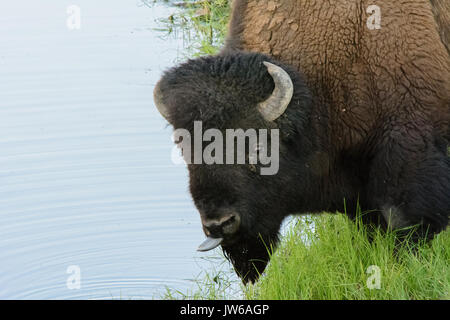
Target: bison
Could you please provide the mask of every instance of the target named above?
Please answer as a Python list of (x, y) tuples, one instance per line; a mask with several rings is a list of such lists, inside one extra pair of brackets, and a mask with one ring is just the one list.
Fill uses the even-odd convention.
[[(165, 72), (154, 91), (155, 104), (160, 112), (175, 129), (184, 129), (193, 133), (194, 121), (201, 121), (205, 129), (279, 129), (279, 169), (276, 175), (260, 175), (260, 165), (240, 164), (188, 164), (190, 192), (201, 217), (204, 232), (208, 238), (199, 250), (208, 250), (220, 245), (244, 283), (256, 281), (267, 265), (271, 252), (276, 246), (281, 223), (286, 216), (299, 213), (344, 212), (354, 219), (359, 204), (364, 214), (362, 218), (364, 223), (379, 225), (383, 229), (399, 229), (416, 225), (413, 240), (429, 239), (447, 227), (450, 210), (450, 162), (447, 152), (450, 128), (450, 59), (448, 49), (449, 8), (447, 0), (378, 0), (376, 9), (366, 0), (319, 1), (299, 0), (268, 1), (256, 0), (234, 0), (228, 36), (224, 47), (219, 54), (190, 60)], [(368, 22), (375, 12), (379, 14), (379, 27), (371, 28)]]

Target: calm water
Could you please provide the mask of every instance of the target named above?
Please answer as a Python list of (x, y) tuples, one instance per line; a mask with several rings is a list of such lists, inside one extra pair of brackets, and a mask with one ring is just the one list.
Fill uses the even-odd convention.
[[(156, 18), (169, 16), (174, 9), (161, 6), (150, 8), (139, 5), (139, 0), (78, 0), (74, 1), (46, 0), (0, 1), (0, 299), (68, 299), (152, 298), (164, 291), (165, 286), (183, 291), (193, 286), (190, 280), (212, 264), (201, 259), (208, 255), (197, 253), (195, 248), (204, 239), (198, 215), (189, 197), (186, 167), (171, 164), (171, 130), (153, 106), (152, 90), (162, 71), (171, 66), (182, 56), (183, 45), (180, 39), (160, 39), (161, 34), (154, 31)], [(65, 25), (68, 18), (67, 7), (75, 3), (81, 10), (81, 30), (71, 30)], [(68, 289), (69, 266), (79, 268), (81, 289)]]

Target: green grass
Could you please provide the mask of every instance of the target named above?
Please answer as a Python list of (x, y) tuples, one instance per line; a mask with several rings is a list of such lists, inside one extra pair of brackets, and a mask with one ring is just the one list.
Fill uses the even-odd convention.
[[(296, 225), (291, 227), (281, 246), (275, 253), (265, 275), (246, 296), (250, 299), (450, 299), (450, 235), (448, 231), (437, 236), (432, 242), (419, 244), (415, 249), (406, 245), (395, 248), (395, 234), (371, 230), (375, 238), (369, 242), (366, 227), (360, 227), (343, 215), (324, 214), (310, 218), (298, 219)], [(380, 276), (379, 289), (374, 288), (372, 280), (378, 268)]]
[[(188, 292), (181, 292), (168, 288), (163, 298), (170, 299), (234, 299), (238, 298), (253, 299), (450, 299), (450, 231), (443, 232), (431, 242), (421, 244), (413, 250), (405, 246), (395, 251), (395, 234), (370, 231), (375, 233), (373, 241), (369, 241), (367, 235), (368, 230), (349, 220), (343, 215), (324, 214), (318, 216), (297, 218), (290, 226), (278, 249), (274, 254), (266, 271), (255, 285), (243, 286), (233, 274), (223, 256), (216, 257), (213, 263), (223, 268), (219, 270), (211, 269), (204, 272), (194, 282), (194, 287)], [(228, 0), (210, 0), (208, 1), (185, 1), (186, 5), (175, 14), (160, 21), (160, 30), (165, 36), (181, 32), (186, 42), (186, 56), (190, 57), (216, 53), (223, 44), (230, 8)], [(379, 289), (368, 286), (367, 282), (373, 277), (373, 270), (380, 270)]]
[[(185, 55), (188, 57), (198, 57), (196, 56), (215, 54), (220, 48), (224, 42), (230, 11), (230, 0), (212, 0), (186, 1), (176, 3), (180, 9), (170, 16), (164, 18), (158, 19), (159, 25), (158, 31), (163, 35), (167, 37), (173, 34), (177, 35), (181, 34), (185, 44)], [(142, 0), (145, 4), (149, 5), (149, 1)], [(160, 2), (168, 2), (166, 1), (157, 1)]]

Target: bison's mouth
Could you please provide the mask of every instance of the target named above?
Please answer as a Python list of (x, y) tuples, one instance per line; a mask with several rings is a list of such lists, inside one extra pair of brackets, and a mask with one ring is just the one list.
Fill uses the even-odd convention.
[(255, 239), (251, 240), (247, 239), (246, 240), (238, 242), (230, 246), (222, 246), (224, 254), (233, 265), (235, 271), (244, 284), (256, 282), (264, 271), (270, 259), (272, 245), (267, 246), (261, 239)]
[(206, 214), (202, 213), (202, 219), (203, 229), (207, 238), (198, 248), (198, 251), (205, 252), (221, 246), (225, 256), (233, 265), (235, 271), (245, 285), (250, 282), (256, 282), (264, 271), (270, 259), (271, 254), (278, 241), (278, 229), (274, 228), (260, 232), (247, 227), (248, 222), (242, 223), (240, 214), (236, 213), (233, 209), (229, 208), (221, 210), (214, 210), (220, 213), (221, 216), (207, 219)]

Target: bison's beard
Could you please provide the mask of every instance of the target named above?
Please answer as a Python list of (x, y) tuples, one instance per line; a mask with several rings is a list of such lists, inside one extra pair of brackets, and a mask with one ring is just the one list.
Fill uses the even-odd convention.
[(229, 246), (223, 246), (223, 251), (228, 260), (232, 263), (235, 271), (245, 285), (249, 282), (256, 282), (265, 269), (270, 259), (270, 257), (278, 241), (278, 237), (276, 234), (275, 236), (269, 237), (256, 236), (252, 238), (250, 237), (246, 237)]

